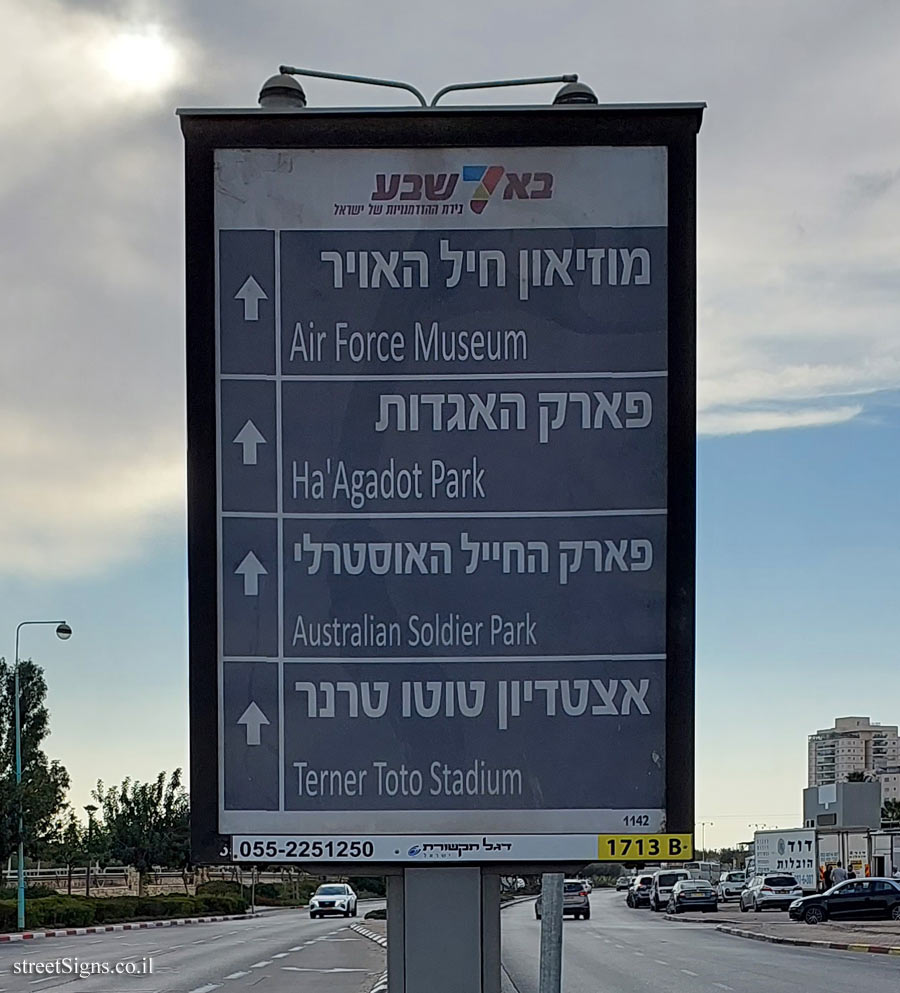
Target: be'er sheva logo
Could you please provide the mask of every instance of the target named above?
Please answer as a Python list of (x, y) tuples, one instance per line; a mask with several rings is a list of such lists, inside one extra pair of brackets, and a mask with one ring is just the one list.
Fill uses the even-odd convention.
[[(464, 165), (461, 172), (428, 174), (408, 173), (375, 174), (375, 187), (370, 198), (373, 203), (384, 203), (394, 201), (413, 203), (426, 202), (437, 203), (450, 201), (458, 191), (467, 194), (470, 211), (481, 214), (498, 189), (502, 189), (500, 200), (534, 200), (551, 199), (553, 195), (554, 175), (548, 172), (509, 172), (501, 165)], [(471, 184), (476, 184), (473, 190)]]

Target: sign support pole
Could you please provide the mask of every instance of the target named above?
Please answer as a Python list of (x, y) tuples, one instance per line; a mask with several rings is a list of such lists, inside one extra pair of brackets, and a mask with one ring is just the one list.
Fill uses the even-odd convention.
[(499, 876), (478, 867), (457, 868), (424, 867), (403, 869), (402, 874), (388, 877), (388, 980), (391, 993), (414, 993), (426, 989), (431, 993), (457, 993), (462, 989), (476, 993), (500, 993), (500, 925)]
[(545, 873), (542, 877), (541, 904), (541, 926), (539, 980), (539, 993), (560, 993), (562, 969), (563, 905), (564, 877), (563, 873)]

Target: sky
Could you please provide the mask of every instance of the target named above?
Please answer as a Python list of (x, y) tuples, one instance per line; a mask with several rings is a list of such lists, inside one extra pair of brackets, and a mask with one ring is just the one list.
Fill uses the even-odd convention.
[[(409, 80), (429, 95), (450, 81), (577, 72), (608, 103), (705, 101), (709, 104), (698, 141), (698, 350), (697, 816), (710, 846), (747, 839), (753, 824), (799, 824), (808, 734), (849, 713), (900, 723), (900, 523), (900, 75), (896, 62), (900, 6), (890, 0), (646, 0), (641, 5), (582, 0), (489, 7), (467, 0), (444, 6), (412, 0), (238, 3), (231, 0), (0, 0), (3, 155), (0, 159), (0, 262), (4, 276), (0, 373), (0, 654), (11, 656), (19, 620), (67, 618), (76, 633), (63, 644), (50, 627), (25, 629), (20, 653), (45, 665), (53, 732), (46, 749), (70, 769), (73, 804), (82, 806), (96, 780), (146, 779), (187, 763), (187, 719), (182, 140), (173, 109), (178, 106), (254, 106), (261, 83), (283, 63)], [(311, 105), (401, 103), (402, 95), (313, 80), (303, 81)], [(478, 100), (546, 102), (554, 90), (545, 86)]]

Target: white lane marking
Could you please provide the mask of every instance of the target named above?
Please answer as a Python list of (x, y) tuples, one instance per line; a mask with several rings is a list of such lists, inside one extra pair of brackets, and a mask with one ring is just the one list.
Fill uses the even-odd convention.
[(637, 952), (634, 952), (635, 956), (642, 957), (644, 957), (644, 953), (639, 952), (635, 951)]
[(276, 959), (281, 959), (285, 957), (288, 957), (289, 953), (287, 952), (283, 952), (285, 953), (279, 953), (275, 954), (272, 956), (273, 960)]
[(250, 974), (248, 971), (238, 971), (223, 978), (227, 980), (232, 980), (236, 979), (241, 978)]
[(733, 988), (724, 983), (720, 983), (716, 982), (713, 985), (724, 990), (729, 991), (733, 991)]
[(205, 943), (206, 939), (201, 939), (194, 941), (190, 943), (194, 945)]
[(330, 968), (308, 968), (288, 966), (282, 966), (283, 971), (307, 972), (325, 974), (348, 973), (368, 972), (363, 968), (334, 967)]
[(34, 985), (47, 982), (57, 977), (53, 976), (48, 976), (50, 977), (45, 977), (41, 979), (30, 981), (30, 985)]
[(656, 963), (664, 966), (668, 966), (668, 962), (664, 961), (665, 960), (653, 959)]
[(299, 945), (297, 946), (293, 946), (287, 951), (291, 952), (295, 952), (300, 950), (304, 947), (306, 946), (303, 945)]
[(689, 970), (685, 969), (680, 969), (680, 973), (681, 972), (686, 975), (696, 978), (698, 974)]
[(272, 964), (272, 960), (262, 960), (262, 961), (255, 963), (250, 966), (251, 969), (261, 968)]
[(213, 936), (208, 940), (213, 941), (218, 940), (224, 937), (224, 934), (220, 934), (218, 935)]
[(173, 945), (169, 946), (169, 950), (176, 950), (181, 948), (184, 947), (183, 944), (176, 944), (178, 945)]
[(623, 949), (626, 947), (623, 945), (619, 944), (615, 944), (615, 947), (618, 949)]
[(211, 983), (198, 987), (188, 992), (191, 993), (211, 993), (211, 991), (216, 989), (222, 985), (221, 983)]

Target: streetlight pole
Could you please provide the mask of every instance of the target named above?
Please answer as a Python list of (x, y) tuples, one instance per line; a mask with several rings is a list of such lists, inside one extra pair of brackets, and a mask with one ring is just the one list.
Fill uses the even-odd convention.
[(708, 821), (702, 821), (698, 823), (701, 828), (701, 851), (705, 854), (706, 851), (705, 846), (705, 830), (706, 826), (714, 826), (714, 822)]
[(48, 620), (21, 621), (16, 627), (15, 644), (14, 688), (15, 751), (16, 781), (19, 807), (18, 828), (17, 917), (18, 930), (25, 930), (25, 887), (24, 864), (24, 830), (23, 805), (21, 793), (22, 769), (21, 718), (19, 666), (19, 639), (21, 630), (24, 626), (55, 625), (57, 637), (64, 641), (71, 637), (72, 630), (66, 621)]
[(93, 816), (97, 809), (97, 805), (87, 804), (84, 808), (88, 815), (88, 828), (86, 849), (87, 859), (85, 896), (90, 897), (90, 887), (92, 843)]

